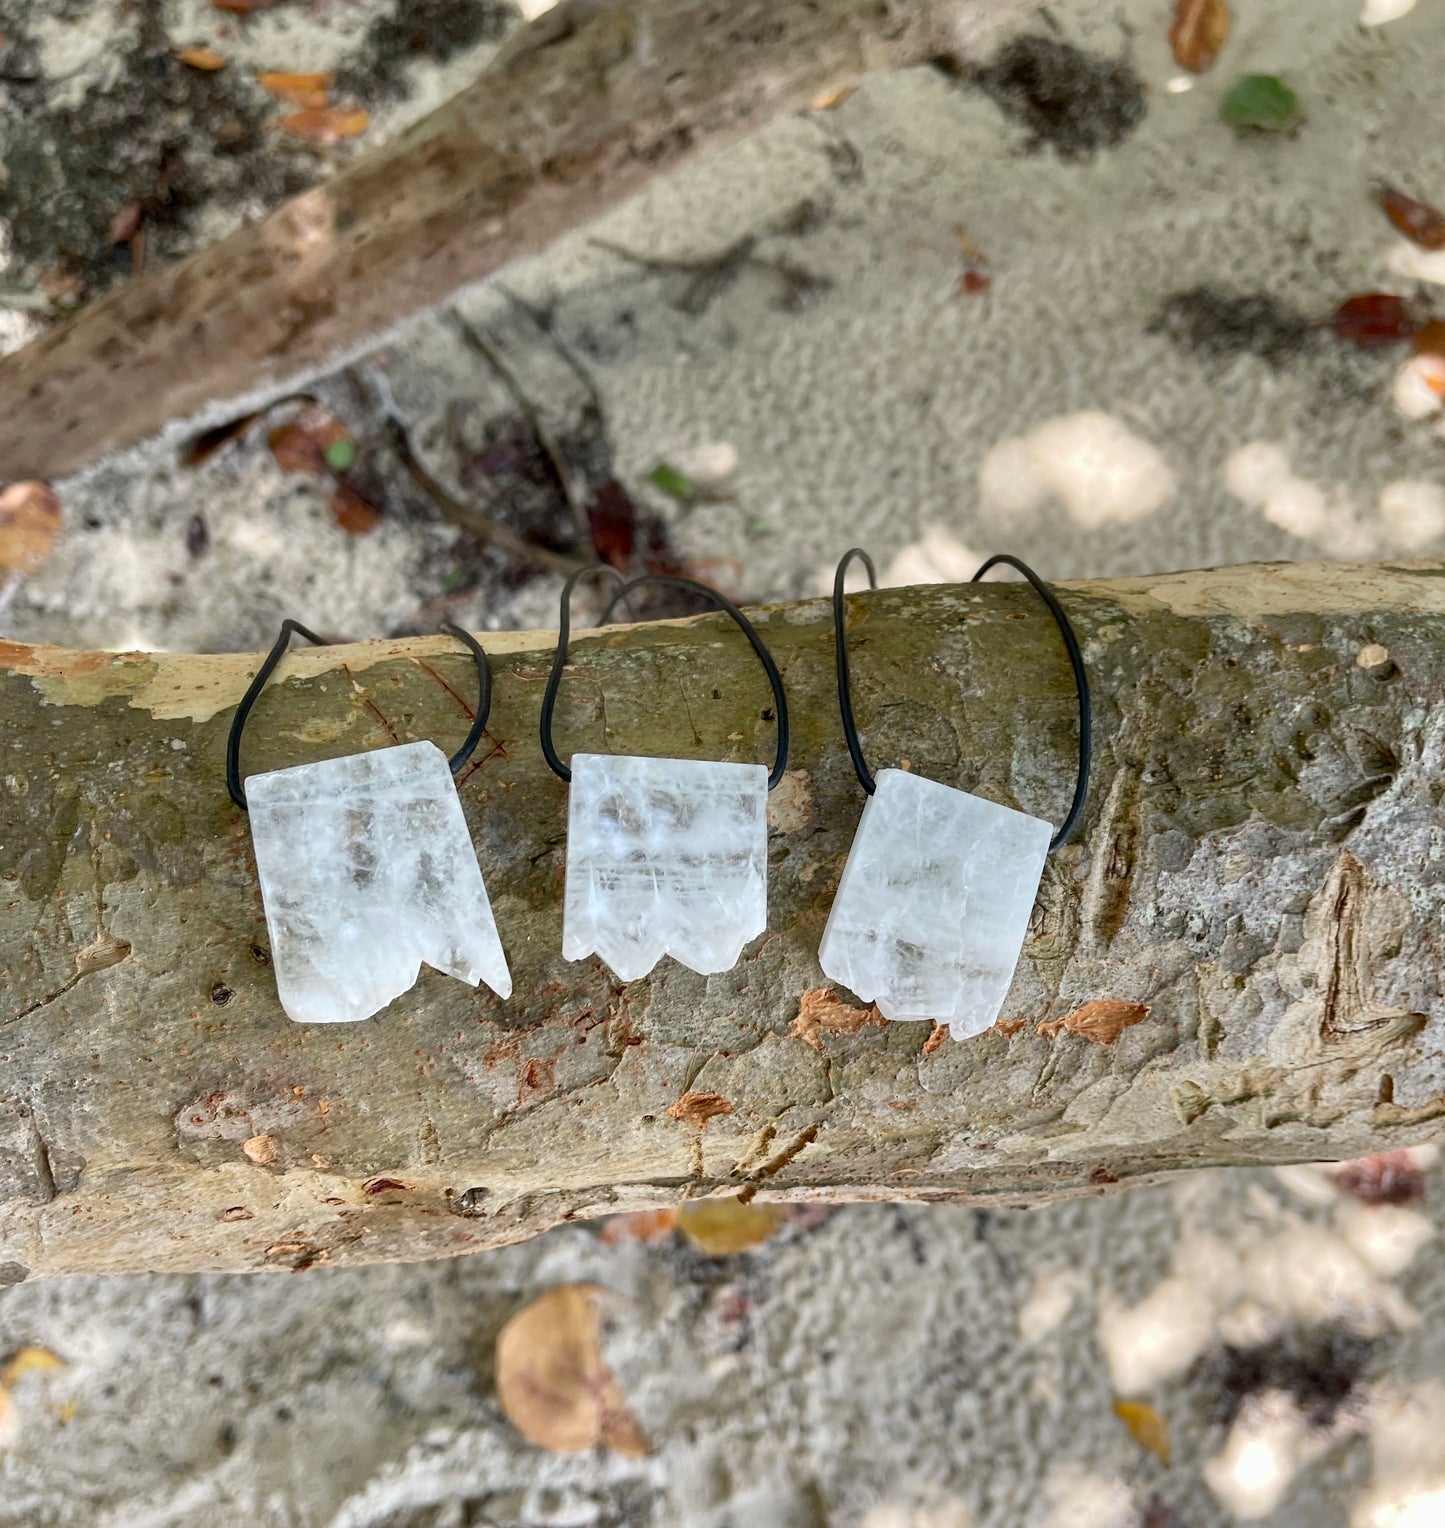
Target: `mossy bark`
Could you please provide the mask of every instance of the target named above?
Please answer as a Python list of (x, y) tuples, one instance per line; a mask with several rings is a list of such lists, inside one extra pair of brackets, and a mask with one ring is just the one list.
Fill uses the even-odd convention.
[[(223, 790), (224, 735), (256, 658), (89, 653), (0, 645), (4, 760), (0, 772), (0, 1264), (10, 1277), (91, 1271), (289, 1268), (459, 1254), (526, 1236), (554, 1222), (725, 1190), (816, 1200), (910, 1198), (1019, 1203), (1191, 1167), (1353, 1156), (1445, 1134), (1445, 1015), (1437, 976), (1445, 950), (1445, 567), (1255, 567), (1065, 587), (1094, 678), (1096, 773), (1083, 831), (1050, 865), (1003, 1023), (962, 1045), (915, 1024), (885, 1025), (825, 998), (815, 952), (862, 801), (838, 732), (829, 613), (821, 601), (760, 611), (757, 621), (790, 686), (795, 740), (789, 776), (773, 797), (769, 930), (729, 973), (705, 979), (665, 960), (650, 979), (623, 986), (595, 960), (569, 964), (559, 955), (567, 796), (540, 759), (536, 718), (553, 639), (537, 632), (490, 635), (497, 690), (489, 736), (460, 787), (516, 982), (508, 1003), (431, 972), (381, 1016), (358, 1025), (300, 1029), (278, 1007), (247, 826)], [(885, 590), (849, 604), (858, 709), (869, 755), (1056, 819), (1069, 798), (1075, 733), (1071, 677), (1051, 620), (1023, 585)], [(560, 748), (762, 760), (772, 748), (766, 682), (738, 633), (719, 617), (580, 635), (558, 713)], [(442, 638), (296, 651), (263, 697), (246, 736), (249, 772), (423, 736), (451, 745), (465, 732), (470, 660)], [(1136, 1005), (1118, 1038), (1056, 1022), (1101, 999)]]

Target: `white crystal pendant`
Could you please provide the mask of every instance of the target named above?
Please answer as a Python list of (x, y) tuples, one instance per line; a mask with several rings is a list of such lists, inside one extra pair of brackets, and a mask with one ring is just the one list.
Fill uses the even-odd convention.
[(572, 757), (563, 935), (563, 957), (576, 961), (596, 952), (624, 982), (645, 977), (665, 953), (702, 975), (721, 972), (734, 966), (744, 946), (766, 927), (767, 769), (758, 765), (575, 753)]
[(818, 952), (822, 970), (893, 1020), (931, 1020), (948, 1024), (953, 1037), (962, 1041), (992, 1026), (1007, 994), (1021, 951), (1052, 836), (1049, 823), (904, 771), (885, 768), (877, 773), (875, 792), (867, 800)]
[(422, 961), (473, 986), (483, 981), (503, 999), (511, 994), (511, 978), (447, 758), (434, 743), (421, 741), (250, 776), (244, 785), (279, 997), (290, 1019), (307, 1024), (362, 1020), (377, 1012), (416, 983)]

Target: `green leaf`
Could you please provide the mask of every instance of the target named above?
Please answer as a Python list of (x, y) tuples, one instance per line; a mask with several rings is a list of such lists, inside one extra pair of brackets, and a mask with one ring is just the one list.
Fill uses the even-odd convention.
[(1303, 115), (1298, 96), (1282, 79), (1271, 75), (1245, 75), (1238, 80), (1223, 102), (1222, 117), (1227, 124), (1241, 131), (1286, 132), (1298, 125)]
[(684, 474), (665, 462), (657, 465), (649, 475), (648, 481), (664, 493), (682, 502), (688, 502), (695, 498), (697, 493), (696, 485)]
[(352, 466), (356, 457), (356, 446), (350, 439), (343, 438), (331, 441), (324, 449), (324, 458), (328, 466), (335, 472), (345, 472)]

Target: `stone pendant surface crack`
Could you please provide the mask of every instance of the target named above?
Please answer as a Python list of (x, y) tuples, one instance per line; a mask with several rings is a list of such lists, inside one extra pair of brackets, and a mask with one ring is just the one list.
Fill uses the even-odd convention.
[(901, 770), (879, 770), (874, 793), (868, 798), (824, 933), (818, 957), (823, 971), (892, 1020), (930, 1020), (947, 1024), (955, 1040), (979, 1035), (996, 1021), (1018, 963), (1053, 832), (1047, 822)]
[(745, 945), (766, 927), (767, 769), (759, 765), (576, 753), (572, 758), (563, 936), (563, 957), (576, 961), (596, 952), (624, 982), (645, 977), (665, 953), (702, 975), (725, 971), (735, 965)]
[(445, 754), (431, 742), (420, 741), (252, 776), (245, 782), (253, 840), (279, 996), (289, 1018), (303, 1024), (355, 1021), (370, 1017), (415, 984), (423, 962), (472, 986), (483, 981), (503, 999), (511, 993), (511, 979), (476, 855)]

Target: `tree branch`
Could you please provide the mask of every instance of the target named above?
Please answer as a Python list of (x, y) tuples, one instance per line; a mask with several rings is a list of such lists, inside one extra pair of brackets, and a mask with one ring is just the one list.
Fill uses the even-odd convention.
[[(829, 615), (823, 601), (759, 612), (759, 625), (791, 688), (796, 742), (790, 774), (773, 798), (769, 930), (730, 973), (705, 979), (665, 961), (650, 979), (623, 987), (595, 960), (568, 964), (559, 954), (567, 793), (541, 762), (535, 731), (552, 636), (488, 634), (496, 678), (492, 752), (461, 788), (516, 984), (509, 1003), (431, 972), (381, 1016), (358, 1025), (297, 1028), (278, 1007), (247, 827), (223, 790), (224, 734), (256, 658), (92, 653), (0, 645), (0, 692), (8, 745), (0, 791), (0, 1259), (39, 1274), (158, 1269), (247, 1269), (454, 1255), (516, 1239), (558, 1221), (727, 1189), (780, 1198), (1029, 1201), (1192, 1167), (1352, 1156), (1445, 1135), (1445, 878), (1439, 874), (1439, 799), (1445, 772), (1445, 565), (1252, 567), (1067, 587), (1064, 598), (1084, 640), (1096, 690), (1096, 777), (1083, 832), (1050, 863), (1003, 1023), (963, 1045), (912, 1024), (883, 1025), (821, 979), (815, 951), (862, 803), (838, 728)], [(857, 709), (870, 755), (1047, 816), (1062, 812), (1072, 783), (1074, 692), (1052, 620), (1023, 585), (881, 591), (850, 604)], [(559, 747), (744, 759), (768, 753), (767, 689), (741, 636), (717, 617), (580, 636), (558, 714)], [(471, 659), (443, 638), (296, 651), (258, 705), (246, 742), (252, 771), (422, 736), (452, 744)], [(704, 1119), (677, 1103), (688, 1093), (727, 1101)]]

